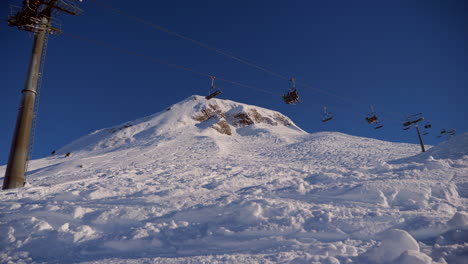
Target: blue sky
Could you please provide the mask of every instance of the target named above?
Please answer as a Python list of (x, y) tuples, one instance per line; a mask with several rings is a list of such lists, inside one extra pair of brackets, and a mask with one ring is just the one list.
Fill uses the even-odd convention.
[[(97, 40), (206, 73), (267, 90), (267, 93), (221, 82), (215, 83), (225, 92), (219, 97), (280, 111), (291, 118), (294, 122), (308, 132), (333, 131), (390, 141), (417, 143), (416, 131), (401, 131), (401, 122), (407, 114), (422, 113), (433, 125), (432, 133), (425, 138), (426, 144), (436, 144), (442, 140), (435, 137), (441, 128), (456, 128), (458, 133), (467, 132), (468, 96), (467, 12), (468, 4), (464, 0), (430, 1), (348, 1), (344, 0), (318, 1), (139, 1), (138, 6), (123, 0), (100, 0), (126, 12), (202, 42), (208, 45), (250, 60), (285, 76), (297, 77), (298, 83), (306, 83), (308, 87), (298, 86), (302, 103), (294, 106), (284, 104), (280, 96), (291, 85), (286, 81), (173, 36), (114, 13), (90, 1), (85, 0), (80, 6), (85, 13), (75, 17), (64, 14), (60, 16), (63, 32)], [(34, 157), (41, 157), (88, 133), (155, 113), (193, 94), (207, 95), (210, 83), (209, 78), (75, 39), (65, 34), (50, 37), (47, 53), (41, 97)], [(0, 163), (6, 163), (32, 45), (32, 34), (9, 27), (5, 23), (0, 27), (1, 55), (3, 62), (0, 66)], [(369, 105), (374, 105), (385, 125), (384, 129), (374, 130), (363, 119), (369, 111)], [(335, 114), (335, 119), (326, 123), (320, 122), (323, 105)], [(10, 12), (6, 1), (0, 7), (0, 15), (5, 18)], [(316, 90), (326, 91), (337, 96), (324, 95)], [(10, 0), (9, 3), (20, 5), (20, 0)]]

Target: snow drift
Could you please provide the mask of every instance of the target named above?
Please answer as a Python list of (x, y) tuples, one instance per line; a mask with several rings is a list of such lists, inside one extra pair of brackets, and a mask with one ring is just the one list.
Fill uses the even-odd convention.
[(193, 96), (151, 116), (94, 132), (75, 141), (59, 150), (56, 155), (32, 161), (25, 189), (1, 191), (0, 246), (0, 263), (11, 263), (227, 263), (462, 263), (467, 261), (468, 134), (458, 136), (447, 142), (432, 148), (425, 154), (418, 154), (419, 145), (394, 143), (330, 132), (308, 134), (295, 125), (289, 118), (275, 111), (226, 100), (214, 99), (208, 101), (201, 96)]

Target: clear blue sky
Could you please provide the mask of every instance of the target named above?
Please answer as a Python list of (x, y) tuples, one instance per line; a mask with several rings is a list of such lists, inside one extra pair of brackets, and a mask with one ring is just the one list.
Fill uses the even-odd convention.
[[(302, 103), (295, 106), (283, 104), (280, 95), (290, 86), (288, 82), (207, 50), (114, 13), (90, 1), (85, 0), (80, 6), (85, 12), (80, 16), (61, 15), (62, 29), (66, 32), (98, 40), (207, 73), (270, 91), (266, 93), (220, 82), (216, 84), (225, 92), (219, 97), (280, 111), (308, 132), (333, 131), (390, 141), (417, 143), (416, 131), (401, 131), (401, 122), (405, 115), (421, 112), (433, 125), (432, 134), (425, 138), (427, 144), (436, 144), (441, 140), (434, 137), (443, 128), (456, 128), (458, 133), (468, 132), (468, 96), (468, 40), (467, 2), (462, 0), (431, 1), (425, 0), (351, 1), (347, 0), (315, 1), (202, 1), (144, 1), (100, 0), (129, 13), (228, 52), (238, 55), (286, 76), (296, 77), (298, 81), (343, 97), (345, 100), (322, 94), (310, 88), (299, 87)], [(205, 95), (208, 91), (210, 80), (205, 77), (118, 52), (62, 35), (50, 37), (41, 97), (34, 157), (41, 157), (90, 132), (152, 114), (193, 94)], [(0, 164), (6, 163), (32, 44), (32, 34), (8, 27), (4, 21), (0, 28), (1, 56), (0, 73)], [(374, 130), (363, 120), (370, 106), (374, 105), (386, 125), (382, 130)], [(321, 111), (324, 104), (337, 116), (328, 123), (321, 123)], [(21, 0), (8, 0), (0, 6), (0, 16), (5, 17), (9, 14), (8, 2), (21, 6)]]

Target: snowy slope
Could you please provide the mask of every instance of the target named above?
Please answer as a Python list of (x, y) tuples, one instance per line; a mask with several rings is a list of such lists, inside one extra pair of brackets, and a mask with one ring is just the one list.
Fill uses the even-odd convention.
[[(327, 132), (309, 134), (300, 129), (288, 118), (274, 111), (230, 101), (193, 96), (154, 115), (114, 127), (100, 130), (83, 137), (58, 150), (56, 155), (33, 161), (26, 188), (0, 192), (0, 232), (0, 263), (200, 263), (446, 263), (466, 263), (468, 256), (468, 134), (458, 136), (419, 155), (419, 145), (394, 143)], [(63, 157), (69, 151), (72, 157)]]

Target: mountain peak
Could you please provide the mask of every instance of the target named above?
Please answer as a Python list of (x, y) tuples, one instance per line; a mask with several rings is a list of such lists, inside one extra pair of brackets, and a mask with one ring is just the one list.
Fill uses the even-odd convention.
[(148, 145), (163, 139), (174, 138), (183, 135), (190, 135), (194, 136), (201, 135), (213, 137), (226, 136), (248, 136), (269, 135), (277, 137), (286, 138), (297, 135), (303, 135), (307, 133), (294, 124), (292, 120), (278, 112), (260, 107), (245, 104), (227, 100), (213, 98), (209, 100), (202, 96), (193, 95), (153, 115), (132, 121), (116, 126), (99, 130), (77, 140), (58, 151), (62, 153), (84, 150), (90, 151), (99, 150), (110, 151), (120, 147), (144, 144)]
[(227, 100), (215, 99), (207, 100), (203, 97), (193, 95), (192, 100), (199, 102), (194, 108), (193, 119), (198, 122), (196, 126), (200, 128), (212, 128), (219, 133), (227, 135), (231, 135), (236, 132), (241, 135), (245, 134), (240, 131), (240, 129), (254, 125), (261, 126), (277, 126), (290, 128), (297, 131), (303, 131), (298, 127), (287, 117), (277, 112), (254, 106), (234, 102)]

